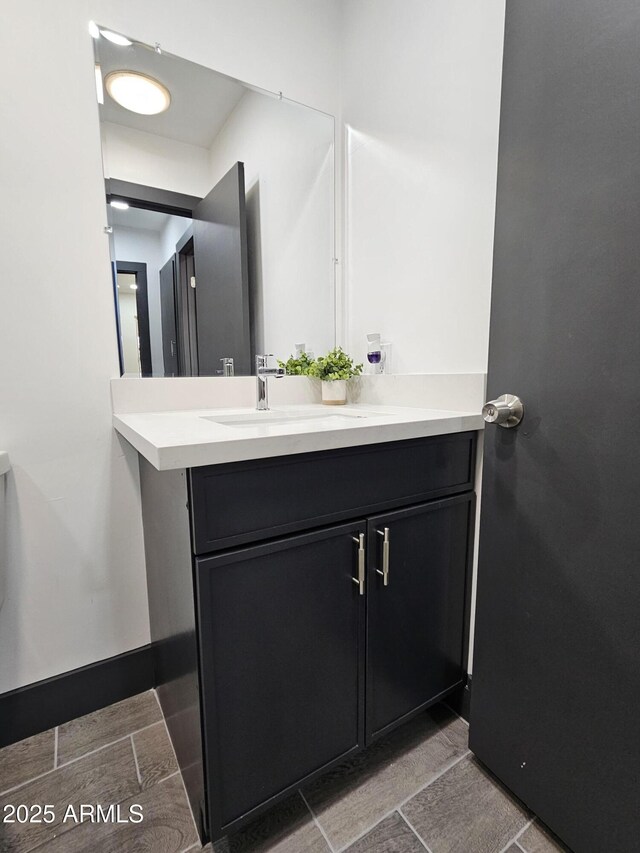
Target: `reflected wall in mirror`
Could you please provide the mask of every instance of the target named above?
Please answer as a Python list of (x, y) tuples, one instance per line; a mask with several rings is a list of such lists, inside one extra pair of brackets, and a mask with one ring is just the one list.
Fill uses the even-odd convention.
[(334, 118), (121, 36), (118, 44), (101, 34), (94, 42), (99, 107), (121, 373), (125, 375), (153, 377), (247, 375), (255, 372), (255, 354), (271, 353), (285, 360), (301, 341), (308, 352), (322, 353), (335, 346), (334, 217)]

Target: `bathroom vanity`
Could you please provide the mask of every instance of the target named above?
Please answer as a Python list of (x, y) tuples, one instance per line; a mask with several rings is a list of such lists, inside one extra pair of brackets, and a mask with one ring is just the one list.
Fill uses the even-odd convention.
[[(272, 424), (253, 426), (247, 413), (238, 425), (231, 414), (188, 412), (115, 417), (114, 423), (139, 451), (151, 629), (158, 693), (202, 838), (217, 838), (236, 830), (297, 787), (352, 755), (463, 683), (467, 657), (474, 509), (475, 450), (479, 416), (405, 409), (379, 411), (358, 417), (353, 406), (328, 425), (315, 405), (316, 422), (301, 415), (296, 427), (271, 412)], [(218, 439), (187, 442), (184, 423), (200, 434), (196, 416)], [(310, 449), (331, 443), (335, 449)]]

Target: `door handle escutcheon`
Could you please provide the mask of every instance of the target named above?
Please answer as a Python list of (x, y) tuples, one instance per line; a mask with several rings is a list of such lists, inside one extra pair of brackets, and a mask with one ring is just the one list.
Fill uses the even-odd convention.
[(357, 537), (352, 537), (354, 542), (358, 545), (358, 578), (352, 578), (353, 582), (359, 586), (359, 594), (364, 596), (365, 590), (365, 546), (364, 542), (365, 538), (364, 534), (360, 533)]
[(382, 530), (376, 530), (377, 534), (383, 537), (382, 560), (382, 570), (378, 569), (375, 571), (383, 577), (383, 585), (388, 587), (389, 583), (390, 551), (389, 527), (386, 527)]

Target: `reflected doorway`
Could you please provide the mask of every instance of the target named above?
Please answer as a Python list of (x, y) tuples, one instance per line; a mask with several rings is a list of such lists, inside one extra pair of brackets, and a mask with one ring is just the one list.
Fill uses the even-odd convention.
[(152, 369), (147, 284), (147, 271), (146, 264), (137, 262), (117, 261), (115, 267), (121, 370), (124, 376), (152, 376)]
[(140, 375), (141, 369), (139, 347), (138, 316), (135, 291), (137, 287), (135, 274), (125, 273), (117, 273), (117, 292), (120, 321), (120, 336), (124, 375)]
[[(117, 293), (135, 292), (136, 312), (134, 317), (132, 300), (117, 301), (121, 371), (123, 375), (166, 377), (181, 376), (221, 376), (232, 364), (232, 375), (252, 375), (251, 310), (249, 295), (247, 222), (243, 163), (237, 161), (209, 192), (201, 199), (164, 190), (108, 179), (106, 186), (112, 239), (110, 246), (116, 274), (141, 271), (134, 281), (123, 282)], [(136, 332), (134, 319), (137, 323), (137, 344), (140, 368), (136, 369)], [(121, 257), (134, 258), (142, 264), (126, 264)]]

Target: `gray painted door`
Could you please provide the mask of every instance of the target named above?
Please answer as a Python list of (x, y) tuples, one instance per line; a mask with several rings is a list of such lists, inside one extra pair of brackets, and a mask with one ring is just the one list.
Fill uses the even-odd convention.
[(248, 269), (244, 165), (238, 161), (195, 208), (193, 226), (196, 287), (198, 364), (199, 375), (208, 376), (220, 374), (222, 357), (233, 357), (236, 375), (248, 375), (252, 374), (250, 333)]
[(637, 851), (640, 841), (640, 738), (637, 715), (640, 698), (640, 457), (638, 441), (640, 414), (640, 9), (637, 0), (508, 0), (507, 11), (489, 365), (488, 397), (510, 392), (523, 398), (526, 416), (518, 429), (486, 428), (475, 656), (473, 674), (470, 741), (474, 753), (577, 853)]
[(165, 377), (179, 376), (178, 366), (177, 347), (176, 313), (175, 296), (175, 262), (172, 257), (161, 269), (159, 274), (160, 288), (162, 343), (164, 373)]

